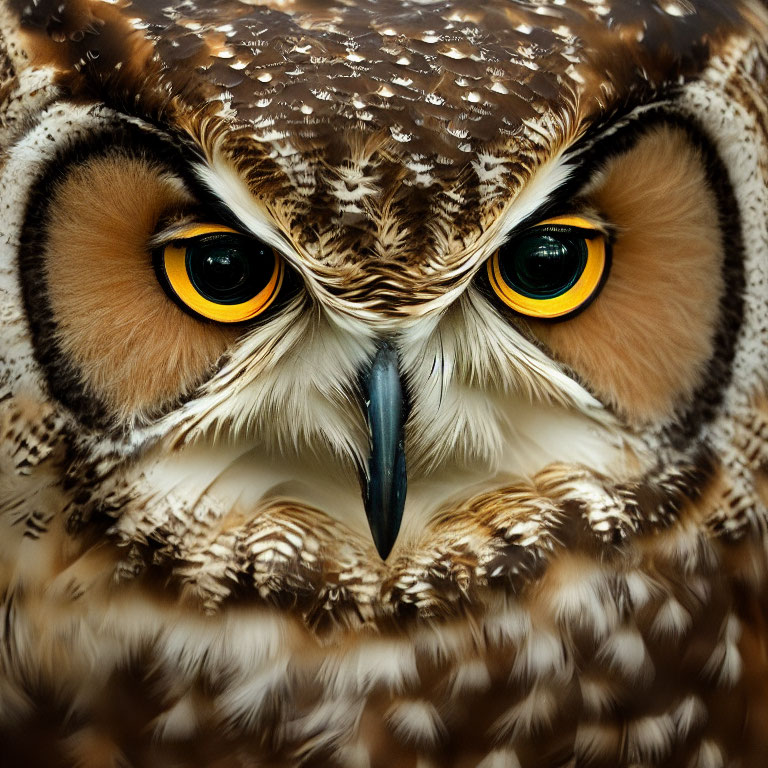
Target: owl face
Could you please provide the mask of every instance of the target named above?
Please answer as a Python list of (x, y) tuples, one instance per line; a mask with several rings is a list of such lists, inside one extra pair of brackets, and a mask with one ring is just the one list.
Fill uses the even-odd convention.
[[(316, 10), (296, 4), (213, 3), (200, 10), (138, 2), (129, 11), (98, 2), (4, 13), (25, 51), (7, 53), (17, 69), (4, 133), (3, 326), (9, 434), (32, 423), (31, 434), (3, 460), (18, 474), (18, 539), (55, 528), (60, 546), (79, 553), (101, 541), (99, 579), (138, 583), (212, 610), (238, 600), (297, 601), (308, 624), (372, 622), (413, 605), (428, 617), (479, 601), (488, 590), (539, 574), (552, 550), (573, 538), (612, 553), (627, 539), (669, 524), (712, 477), (728, 476), (739, 408), (750, 409), (763, 377), (764, 349), (758, 340), (766, 222), (743, 214), (764, 199), (764, 135), (745, 107), (758, 93), (728, 91), (733, 70), (751, 66), (760, 82), (760, 57), (747, 54), (765, 14), (750, 3), (601, 8), (590, 3), (427, 6), (418, 13), (383, 4)], [(40, 561), (18, 564), (33, 578)], [(730, 514), (717, 499), (707, 514)], [(760, 495), (741, 468), (737, 480)]]

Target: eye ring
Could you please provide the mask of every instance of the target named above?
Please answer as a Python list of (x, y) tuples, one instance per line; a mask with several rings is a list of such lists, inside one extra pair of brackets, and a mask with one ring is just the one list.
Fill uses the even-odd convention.
[(193, 225), (155, 252), (155, 268), (161, 283), (174, 301), (191, 314), (216, 322), (230, 324), (248, 322), (266, 311), (280, 293), (285, 270), (283, 261), (274, 250), (256, 240), (222, 225)]
[(610, 265), (610, 253), (605, 235), (586, 219), (575, 216), (562, 216), (543, 221), (499, 249), (487, 262), (488, 279), (496, 295), (509, 307), (520, 314), (539, 319), (558, 320), (567, 319), (585, 308), (598, 294), (607, 277)]

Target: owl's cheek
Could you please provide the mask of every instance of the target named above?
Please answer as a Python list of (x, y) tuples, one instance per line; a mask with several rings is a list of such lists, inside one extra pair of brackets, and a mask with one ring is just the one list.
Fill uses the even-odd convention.
[(583, 313), (565, 322), (552, 324), (529, 320), (533, 333), (601, 400), (609, 404), (633, 425), (662, 423), (689, 407), (710, 375), (713, 359), (724, 352), (716, 342), (719, 327), (726, 322), (723, 309), (739, 297), (729, 295), (726, 250), (727, 233), (721, 227), (720, 206), (705, 157), (684, 129), (664, 125), (646, 133), (628, 153), (610, 159), (584, 193), (587, 202), (605, 216), (615, 230), (611, 271), (600, 295)]
[(210, 372), (237, 334), (226, 327), (201, 323), (178, 309), (158, 286), (147, 247), (161, 215), (184, 206), (189, 199), (178, 181), (161, 172), (151, 161), (119, 154), (94, 157), (70, 170), (35, 217), (40, 226), (22, 257), (23, 277), (28, 304), (32, 304), (38, 355), (44, 364), (54, 394), (87, 421), (125, 422), (155, 415), (190, 392)]

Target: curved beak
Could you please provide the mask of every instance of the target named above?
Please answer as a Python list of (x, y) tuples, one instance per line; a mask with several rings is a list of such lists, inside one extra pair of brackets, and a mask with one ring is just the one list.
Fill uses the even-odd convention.
[(367, 518), (375, 545), (382, 559), (386, 560), (396, 541), (401, 525), (407, 486), (406, 466), (404, 448), (404, 426), (406, 414), (405, 400), (396, 351), (389, 343), (383, 341), (366, 376), (367, 416), (370, 440), (370, 454), (363, 492)]

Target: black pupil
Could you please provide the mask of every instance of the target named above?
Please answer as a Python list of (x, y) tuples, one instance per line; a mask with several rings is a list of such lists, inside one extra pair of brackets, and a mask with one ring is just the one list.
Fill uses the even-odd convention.
[(196, 290), (205, 298), (216, 303), (227, 304), (243, 303), (253, 298), (269, 283), (274, 271), (274, 256), (268, 247), (257, 241), (235, 235), (217, 234), (196, 238), (186, 244), (186, 264), (189, 277)]
[(531, 298), (540, 299), (552, 298), (563, 294), (575, 284), (583, 272), (586, 265), (588, 249), (583, 235), (565, 232), (552, 232), (538, 233), (534, 232), (523, 236), (501, 248), (499, 255), (499, 263), (503, 279), (512, 288), (517, 292)]
[(237, 254), (222, 250), (208, 254), (203, 261), (203, 277), (206, 283), (217, 290), (231, 290), (240, 286), (245, 280), (247, 276), (247, 266)]

